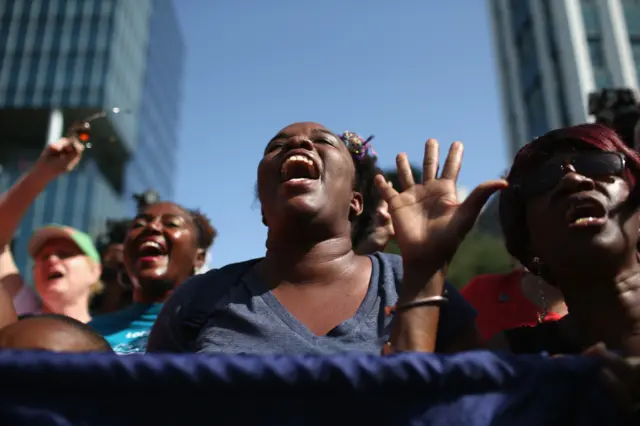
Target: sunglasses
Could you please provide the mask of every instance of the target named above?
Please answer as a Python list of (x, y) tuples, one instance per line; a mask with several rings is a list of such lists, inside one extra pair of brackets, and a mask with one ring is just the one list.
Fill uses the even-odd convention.
[(517, 193), (524, 201), (544, 194), (552, 190), (568, 172), (574, 171), (576, 173), (589, 178), (596, 178), (606, 176), (621, 176), (625, 168), (625, 159), (622, 154), (615, 152), (591, 152), (587, 153), (577, 153), (551, 160), (545, 163), (527, 177), (515, 185), (515, 189)]

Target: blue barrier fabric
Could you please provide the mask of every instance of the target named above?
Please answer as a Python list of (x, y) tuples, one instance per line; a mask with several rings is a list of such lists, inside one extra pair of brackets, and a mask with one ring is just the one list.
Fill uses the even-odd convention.
[(517, 356), (484, 352), (472, 352), (449, 356), (402, 354), (384, 358), (370, 355), (344, 355), (327, 357), (299, 356), (148, 355), (119, 357), (108, 354), (60, 354), (2, 351), (0, 355), (0, 425), (224, 425), (411, 425), (520, 426), (615, 425), (612, 405), (597, 377), (599, 365), (597, 360), (571, 357), (550, 359), (539, 356)]

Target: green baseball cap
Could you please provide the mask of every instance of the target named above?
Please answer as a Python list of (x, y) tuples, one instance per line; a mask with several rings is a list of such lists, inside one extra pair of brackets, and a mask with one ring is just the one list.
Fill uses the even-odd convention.
[(41, 250), (46, 243), (52, 239), (68, 239), (78, 246), (82, 252), (97, 263), (101, 263), (100, 255), (89, 235), (74, 228), (55, 224), (51, 224), (38, 229), (33, 234), (30, 239), (28, 246), (28, 250), (31, 257), (35, 257), (37, 253)]

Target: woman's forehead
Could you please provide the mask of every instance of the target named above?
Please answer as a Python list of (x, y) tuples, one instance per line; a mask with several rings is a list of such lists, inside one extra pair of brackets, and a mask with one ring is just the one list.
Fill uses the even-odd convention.
[(159, 202), (154, 204), (153, 204), (144, 209), (144, 215), (152, 216), (156, 217), (161, 216), (166, 216), (168, 215), (185, 217), (186, 218), (190, 218), (190, 215), (186, 212), (184, 208), (174, 203), (170, 202)]
[(289, 125), (279, 131), (272, 139), (276, 139), (297, 136), (310, 136), (314, 134), (327, 134), (335, 136), (331, 131), (321, 124), (312, 122), (302, 122)]

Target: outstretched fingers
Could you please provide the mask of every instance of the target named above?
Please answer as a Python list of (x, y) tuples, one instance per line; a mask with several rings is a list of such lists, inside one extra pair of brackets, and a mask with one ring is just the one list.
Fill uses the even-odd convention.
[(462, 163), (462, 160), (464, 148), (463, 143), (456, 141), (450, 147), (444, 166), (441, 177), (443, 179), (448, 179), (457, 182)]
[(405, 153), (401, 153), (396, 156), (396, 161), (398, 176), (399, 181), (401, 186), (400, 190), (406, 190), (414, 186), (415, 183), (411, 169), (410, 163), (406, 154)]
[(436, 139), (430, 138), (426, 141), (425, 146), (423, 162), (423, 183), (436, 179), (439, 167), (439, 145)]
[(375, 178), (374, 182), (383, 200), (388, 203), (392, 198), (399, 194), (393, 187), (391, 183), (386, 180), (382, 174), (378, 174)]

